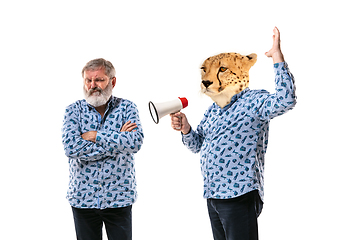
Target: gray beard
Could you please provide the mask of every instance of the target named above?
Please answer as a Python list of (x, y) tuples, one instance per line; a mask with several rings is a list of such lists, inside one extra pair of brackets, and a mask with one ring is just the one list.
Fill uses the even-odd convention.
[[(98, 107), (106, 104), (112, 95), (112, 91), (113, 89), (111, 81), (103, 91), (101, 88), (97, 87), (93, 89), (86, 91), (85, 87), (84, 85), (83, 90), (86, 102), (94, 107)], [(98, 91), (96, 92), (92, 93), (94, 92), (92, 91)]]

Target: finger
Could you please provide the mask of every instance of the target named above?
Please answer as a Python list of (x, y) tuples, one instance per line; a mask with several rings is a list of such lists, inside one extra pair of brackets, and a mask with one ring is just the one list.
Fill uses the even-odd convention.
[[(128, 128), (126, 129), (122, 129), (121, 132), (130, 132), (136, 128)], [(135, 129), (135, 131), (136, 131), (136, 130)]]
[(171, 123), (172, 127), (176, 127), (181, 126), (181, 122), (179, 118), (175, 118)]
[(129, 125), (128, 130), (131, 131), (136, 128), (138, 127), (136, 126), (138, 125), (134, 124), (130, 126)]
[(172, 126), (173, 128), (178, 129), (182, 127), (182, 118), (177, 118), (172, 121)]
[(122, 127), (120, 131), (127, 131), (130, 127), (135, 125), (136, 127), (136, 123), (131, 123), (131, 121), (129, 121), (125, 123)]
[(182, 124), (181, 121), (174, 121), (176, 122), (172, 122), (172, 126), (176, 128), (176, 129), (181, 128)]
[(183, 113), (179, 112), (172, 114), (173, 117), (180, 117), (184, 115)]
[(175, 118), (173, 113), (170, 114), (171, 120), (172, 122)]
[(281, 42), (280, 41), (280, 33), (277, 27), (275, 27), (274, 30), (274, 41), (277, 43)]
[(280, 32), (278, 28), (276, 27), (275, 26), (274, 31), (275, 35), (280, 35)]
[(130, 132), (136, 128), (137, 128), (137, 124), (133, 123), (131, 124), (126, 127), (126, 131)]
[(178, 116), (174, 114), (171, 114), (171, 121), (174, 122), (172, 121), (176, 122), (180, 120), (179, 119), (182, 117), (180, 116)]
[(181, 131), (181, 125), (172, 125), (172, 128), (177, 131)]
[(136, 124), (135, 123), (132, 123), (125, 125), (126, 130), (127, 129), (131, 128), (136, 127)]
[(175, 121), (181, 121), (179, 120), (183, 118), (180, 116), (174, 116), (173, 119)]
[(130, 123), (131, 125), (131, 121), (127, 121), (129, 122), (124, 123), (123, 127), (125, 127), (129, 125)]

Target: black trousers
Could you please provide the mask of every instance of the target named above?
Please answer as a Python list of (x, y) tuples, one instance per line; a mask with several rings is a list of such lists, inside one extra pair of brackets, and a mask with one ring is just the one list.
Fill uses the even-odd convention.
[(260, 214), (263, 204), (260, 198), (257, 189), (241, 196), (230, 199), (207, 199), (207, 203), (208, 209), (214, 240), (258, 240), (258, 231), (257, 218)]
[(132, 211), (131, 213), (132, 206), (127, 207), (120, 208), (94, 209), (81, 209), (72, 207), (74, 221), (77, 238), (79, 240), (102, 240), (102, 232), (103, 222), (105, 225), (108, 240), (132, 240)]

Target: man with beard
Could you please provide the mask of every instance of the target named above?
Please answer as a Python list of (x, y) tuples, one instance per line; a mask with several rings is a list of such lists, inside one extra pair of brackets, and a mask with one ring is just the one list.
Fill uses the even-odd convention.
[(77, 238), (83, 240), (88, 239), (93, 240), (102, 238), (102, 227), (104, 222), (108, 239), (121, 240), (132, 239), (132, 217), (131, 208), (137, 197), (134, 161), (134, 154), (140, 150), (144, 137), (136, 105), (128, 100), (112, 96), (112, 91), (116, 83), (115, 70), (112, 64), (101, 58), (92, 60), (86, 64), (82, 71), (84, 82), (84, 90), (85, 100), (79, 100), (67, 107), (64, 118), (62, 139), (66, 155), (69, 159), (70, 178), (67, 198), (72, 208)]

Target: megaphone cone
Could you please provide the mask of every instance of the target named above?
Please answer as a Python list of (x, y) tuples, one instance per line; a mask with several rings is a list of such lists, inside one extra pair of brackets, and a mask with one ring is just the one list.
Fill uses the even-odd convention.
[(181, 98), (179, 97), (178, 99), (166, 102), (160, 103), (154, 103), (150, 101), (149, 103), (149, 107), (150, 113), (154, 122), (157, 124), (158, 124), (160, 119), (166, 115), (170, 114), (171, 113), (175, 113), (188, 106), (188, 100), (185, 98)]

